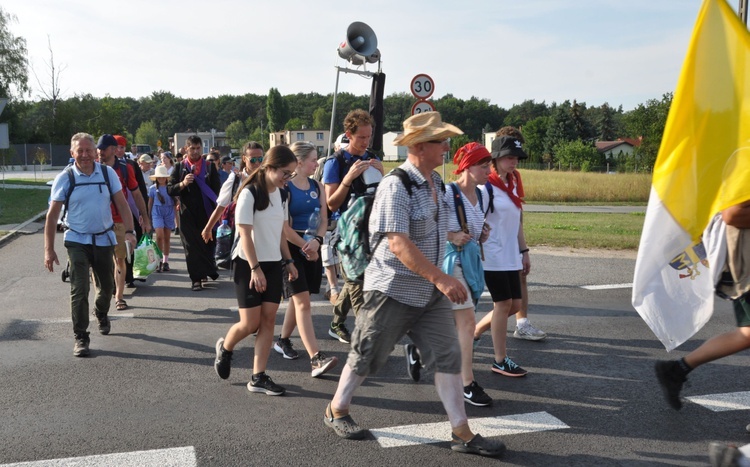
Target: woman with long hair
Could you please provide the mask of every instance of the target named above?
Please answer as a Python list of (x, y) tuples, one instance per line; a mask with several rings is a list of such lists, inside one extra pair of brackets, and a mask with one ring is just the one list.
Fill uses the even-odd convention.
[[(322, 279), (322, 261), (320, 257), (320, 248), (327, 229), (327, 210), (324, 190), (321, 184), (311, 177), (318, 165), (316, 148), (311, 142), (294, 142), (290, 148), (297, 158), (297, 176), (288, 182), (290, 221), (284, 227), (290, 250), (299, 274), (296, 280), (285, 285), (287, 294), (290, 298), (280, 335), (273, 348), (287, 359), (296, 359), (299, 355), (292, 345), (290, 337), (295, 326), (299, 326), (299, 334), (311, 360), (311, 377), (320, 376), (336, 366), (338, 360), (336, 356), (326, 357), (319, 349), (312, 322), (310, 293), (319, 293)], [(317, 208), (320, 221), (312, 239), (305, 239), (304, 235), (309, 226), (309, 219)]]
[(283, 227), (288, 218), (288, 210), (282, 191), (287, 181), (294, 177), (297, 161), (292, 151), (286, 146), (275, 146), (268, 152), (264, 161), (242, 184), (236, 195), (235, 224), (239, 240), (232, 254), (235, 265), (235, 274), (234, 278), (240, 321), (232, 326), (224, 338), (219, 338), (216, 344), (215, 372), (224, 380), (230, 375), (233, 350), (242, 339), (257, 331), (253, 364), (253, 374), (247, 390), (276, 396), (285, 394), (285, 389), (275, 383), (265, 372), (273, 338), (276, 313), (282, 296), (283, 281), (282, 274), (287, 273), (290, 282), (297, 278), (297, 270), (291, 257)]
[(479, 336), (490, 326), (495, 358), (491, 368), (493, 372), (506, 376), (515, 377), (525, 376), (527, 372), (507, 356), (506, 339), (508, 317), (520, 309), (522, 300), (521, 281), (521, 274), (527, 275), (530, 270), (529, 250), (526, 244), (522, 222), (522, 201), (518, 194), (517, 183), (514, 173), (519, 160), (528, 157), (522, 149), (521, 141), (511, 136), (501, 136), (492, 142), (492, 172), (489, 177), (489, 187), (481, 187), (484, 202), (483, 209), (486, 214), (486, 221), (491, 228), (488, 239), (484, 244), (485, 258), (483, 265), (486, 285), (493, 302), (493, 310), (482, 319), (476, 327), (475, 335)]

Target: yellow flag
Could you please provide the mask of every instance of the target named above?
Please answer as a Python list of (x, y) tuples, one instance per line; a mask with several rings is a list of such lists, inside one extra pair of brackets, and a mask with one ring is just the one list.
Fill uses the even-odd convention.
[(636, 264), (632, 300), (633, 306), (669, 351), (691, 337), (706, 323), (713, 313), (715, 277), (723, 264), (717, 263), (721, 251), (700, 240), (704, 230), (719, 211), (750, 198), (750, 44), (750, 34), (725, 0), (705, 0), (697, 20), (672, 103), (654, 170), (650, 197)]

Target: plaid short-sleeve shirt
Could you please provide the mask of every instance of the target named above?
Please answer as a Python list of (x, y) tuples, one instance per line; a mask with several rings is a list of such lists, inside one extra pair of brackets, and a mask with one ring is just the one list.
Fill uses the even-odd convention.
[(407, 161), (400, 166), (417, 186), (412, 186), (411, 197), (399, 178), (395, 176), (384, 177), (377, 189), (369, 221), (370, 245), (377, 247), (366, 270), (363, 291), (376, 290), (406, 305), (417, 307), (425, 307), (435, 288), (434, 284), (408, 269), (389, 249), (387, 236), (377, 243), (377, 239), (390, 232), (406, 234), (427, 259), (438, 267), (442, 264), (447, 236), (447, 209), (441, 189), (442, 179), (434, 170), (431, 175), (436, 192), (437, 204), (434, 200), (433, 192), (427, 181), (414, 165)]

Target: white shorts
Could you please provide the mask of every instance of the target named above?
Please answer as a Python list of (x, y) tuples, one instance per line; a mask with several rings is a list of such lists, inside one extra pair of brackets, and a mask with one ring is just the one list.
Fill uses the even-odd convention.
[(332, 266), (340, 263), (340, 259), (336, 250), (333, 246), (330, 245), (331, 238), (332, 232), (328, 231), (325, 235), (323, 245), (321, 245), (321, 256), (323, 267)]

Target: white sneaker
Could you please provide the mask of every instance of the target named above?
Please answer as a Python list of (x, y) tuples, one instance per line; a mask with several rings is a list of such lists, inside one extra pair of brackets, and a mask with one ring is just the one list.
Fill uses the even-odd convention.
[(516, 330), (514, 332), (513, 337), (519, 339), (535, 341), (539, 341), (545, 339), (547, 336), (547, 334), (541, 330), (534, 327), (527, 321), (525, 325), (521, 326), (516, 326)]

